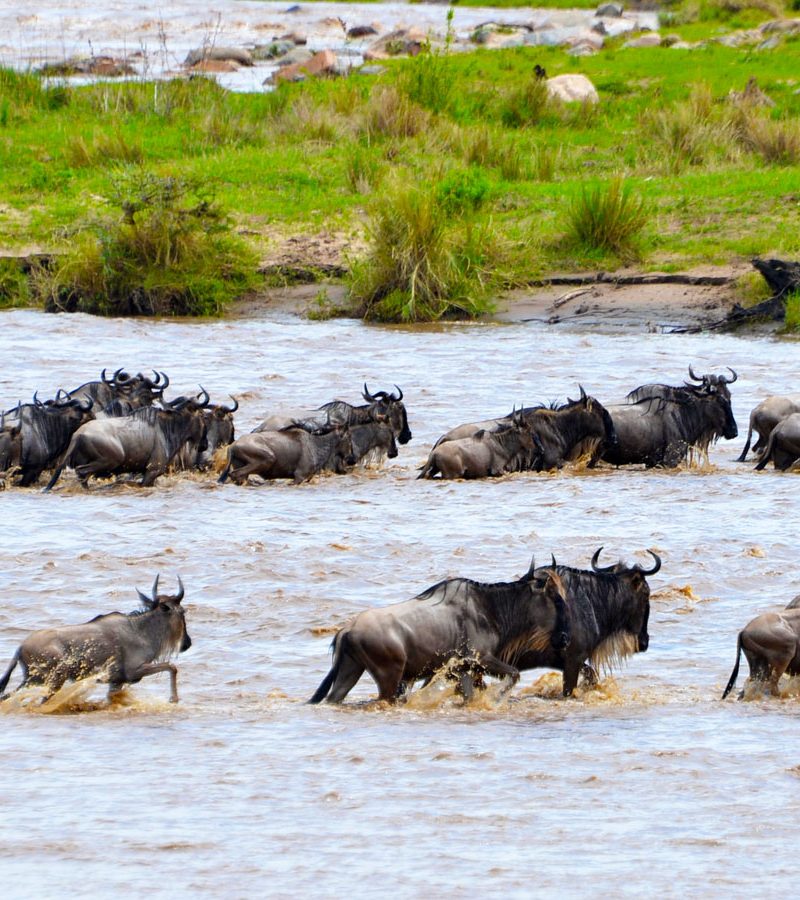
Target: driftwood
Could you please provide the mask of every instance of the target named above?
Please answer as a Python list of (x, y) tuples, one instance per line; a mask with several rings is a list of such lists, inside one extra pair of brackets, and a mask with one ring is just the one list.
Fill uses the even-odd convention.
[(715, 276), (653, 273), (636, 275), (616, 275), (612, 273), (600, 272), (588, 275), (566, 276), (554, 276), (533, 280), (527, 283), (532, 286), (546, 286), (573, 285), (577, 286), (602, 283), (607, 284), (632, 285), (667, 284), (700, 285), (725, 285), (731, 283), (733, 279), (729, 276)]
[(749, 308), (736, 304), (725, 319), (708, 327), (715, 328), (735, 327), (757, 320), (766, 320), (781, 321), (785, 319), (787, 295), (800, 290), (800, 263), (775, 259), (765, 259), (754, 258), (751, 263), (764, 278), (773, 293), (771, 297)]

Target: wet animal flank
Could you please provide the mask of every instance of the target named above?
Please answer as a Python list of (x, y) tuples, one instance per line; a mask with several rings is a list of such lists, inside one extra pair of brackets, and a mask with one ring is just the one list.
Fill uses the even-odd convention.
[(177, 595), (158, 594), (159, 577), (156, 575), (150, 598), (136, 590), (144, 609), (127, 614), (116, 612), (98, 616), (84, 624), (49, 628), (34, 632), (20, 645), (9, 667), (0, 681), (0, 693), (5, 690), (15, 666), (19, 664), (23, 671), (23, 680), (17, 690), (27, 685), (44, 685), (50, 697), (68, 681), (96, 675), (99, 681), (109, 684), (109, 696), (127, 684), (136, 683), (145, 677), (164, 671), (170, 672), (170, 700), (177, 703), (177, 668), (167, 659), (174, 654), (188, 650), (192, 643), (187, 631), (183, 606), (184, 588), (179, 576)]

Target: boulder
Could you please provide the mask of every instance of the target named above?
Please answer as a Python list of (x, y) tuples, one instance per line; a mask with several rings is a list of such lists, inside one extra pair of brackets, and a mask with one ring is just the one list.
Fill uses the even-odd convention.
[(595, 15), (599, 17), (619, 18), (622, 17), (624, 9), (621, 3), (608, 2), (601, 5), (596, 10)]
[(365, 52), (364, 56), (366, 60), (382, 60), (391, 57), (404, 55), (415, 56), (421, 52), (423, 45), (427, 43), (427, 36), (421, 29), (414, 27), (407, 29), (397, 29), (388, 33), (373, 43)]
[(240, 48), (208, 46), (209, 47), (203, 47), (190, 51), (184, 61), (184, 66), (191, 67), (202, 61), (230, 61), (235, 62), (242, 66), (250, 66), (254, 65), (252, 56), (249, 51)]
[(331, 50), (323, 50), (313, 55), (307, 62), (298, 63), (280, 68), (271, 75), (272, 83), (277, 83), (281, 81), (299, 81), (304, 80), (308, 77), (316, 77), (336, 74), (338, 65), (336, 54)]
[(236, 72), (241, 68), (239, 64), (233, 60), (221, 59), (217, 60), (211, 59), (203, 59), (189, 67), (189, 71), (195, 73), (213, 73), (215, 74)]
[(354, 26), (347, 31), (347, 35), (348, 39), (357, 39), (377, 35), (378, 31), (373, 25), (361, 25), (359, 26)]
[(304, 64), (311, 60), (314, 55), (313, 52), (304, 47), (296, 47), (277, 60), (277, 66), (282, 67), (298, 64)]
[(42, 74), (51, 77), (67, 77), (75, 75), (89, 75), (105, 77), (118, 77), (137, 74), (135, 68), (124, 60), (119, 60), (109, 56), (95, 56), (87, 58), (71, 58), (58, 62), (44, 64), (38, 71)]
[(293, 31), (282, 35), (275, 40), (281, 41), (288, 41), (297, 46), (303, 46), (307, 44), (307, 37), (306, 33)]
[(739, 91), (731, 90), (728, 95), (728, 100), (734, 104), (755, 107), (760, 107), (771, 108), (775, 106), (775, 101), (762, 91), (759, 87), (755, 76), (751, 76), (748, 81), (743, 91)]
[(624, 48), (647, 48), (660, 46), (661, 42), (660, 34), (656, 32), (647, 32), (622, 44)]
[(567, 103), (575, 102), (598, 103), (600, 98), (592, 82), (583, 74), (564, 74), (547, 79), (546, 86), (550, 97)]
[(252, 58), (257, 61), (271, 60), (281, 58), (291, 51), (296, 46), (292, 41), (272, 41), (270, 44), (258, 45), (251, 51)]
[(800, 19), (780, 19), (768, 21), (762, 24), (759, 29), (763, 34), (780, 33), (792, 33), (800, 31)]

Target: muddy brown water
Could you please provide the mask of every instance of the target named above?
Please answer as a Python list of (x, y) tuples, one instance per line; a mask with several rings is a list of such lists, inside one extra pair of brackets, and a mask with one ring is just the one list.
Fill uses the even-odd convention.
[[(202, 383), (216, 399), (240, 397), (239, 430), (246, 431), (275, 406), (357, 398), (360, 386), (404, 388), (414, 439), (382, 471), (320, 478), (309, 484), (217, 485), (211, 477), (173, 476), (148, 489), (103, 483), (84, 493), (70, 477), (51, 495), (15, 488), (0, 494), (0, 666), (30, 629), (136, 607), (135, 586), (148, 590), (157, 571), (169, 585), (180, 572), (186, 585), (192, 649), (179, 659), (180, 705), (169, 705), (166, 675), (135, 685), (111, 708), (101, 687), (77, 684), (41, 710), (29, 695), (6, 704), (0, 722), (0, 868), (4, 896), (141, 896), (369, 896), (568, 895), (588, 888), (616, 895), (779, 892), (797, 885), (791, 826), (800, 811), (800, 704), (791, 685), (782, 700), (718, 701), (733, 664), (736, 631), (756, 613), (783, 605), (800, 590), (797, 572), (798, 477), (737, 464), (750, 408), (767, 393), (796, 386), (797, 343), (726, 336), (619, 335), (494, 324), (425, 329), (371, 328), (352, 322), (311, 323), (292, 318), (202, 323), (104, 320), (13, 311), (0, 319), (0, 396), (6, 404), (79, 384), (105, 367), (165, 369), (177, 394)], [(531, 554), (583, 566), (601, 543), (608, 559), (641, 560), (647, 546), (663, 555), (663, 569), (654, 578), (649, 650), (571, 701), (558, 700), (558, 676), (529, 672), (505, 701), (493, 691), (465, 709), (437, 683), (401, 708), (365, 704), (375, 690), (366, 674), (343, 709), (303, 705), (328, 670), (331, 630), (365, 607), (399, 602), (447, 575), (506, 580), (524, 572)], [(602, 401), (615, 401), (641, 382), (680, 380), (690, 362), (699, 371), (731, 365), (741, 373), (732, 395), (741, 437), (712, 448), (709, 463), (673, 472), (604, 469), (458, 483), (415, 482), (415, 474), (433, 440), (448, 427), (518, 405), (578, 395), (578, 382)]]

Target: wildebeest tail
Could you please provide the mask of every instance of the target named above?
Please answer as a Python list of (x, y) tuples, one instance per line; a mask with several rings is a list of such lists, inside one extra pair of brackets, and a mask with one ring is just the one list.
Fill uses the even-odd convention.
[(737, 653), (735, 665), (721, 699), (725, 699), (735, 685), (738, 676), (739, 670), (742, 646), (742, 632), (740, 632), (737, 639)]
[(433, 478), (439, 471), (433, 458), (433, 454), (432, 453), (428, 460), (419, 470), (420, 474), (417, 476), (417, 480), (427, 478)]
[(232, 463), (232, 454), (229, 446), (227, 453), (227, 462), (218, 479), (218, 483), (224, 483), (227, 479), (229, 475), (231, 469)]
[(753, 429), (752, 424), (749, 428), (745, 445), (741, 454), (737, 459), (737, 461), (741, 462), (745, 461), (748, 452), (750, 448)]
[(307, 702), (310, 704), (317, 704), (323, 701), (327, 696), (337, 676), (341, 662), (342, 648), (345, 641), (345, 635), (340, 631), (333, 640), (332, 645), (334, 653), (332, 666), (329, 672), (323, 680), (314, 694)]
[[(18, 653), (15, 653), (10, 665), (0, 680), (0, 695), (4, 692), (8, 683), (12, 673), (16, 666), (19, 660)], [(3, 699), (2, 696), (0, 696), (0, 699)]]

